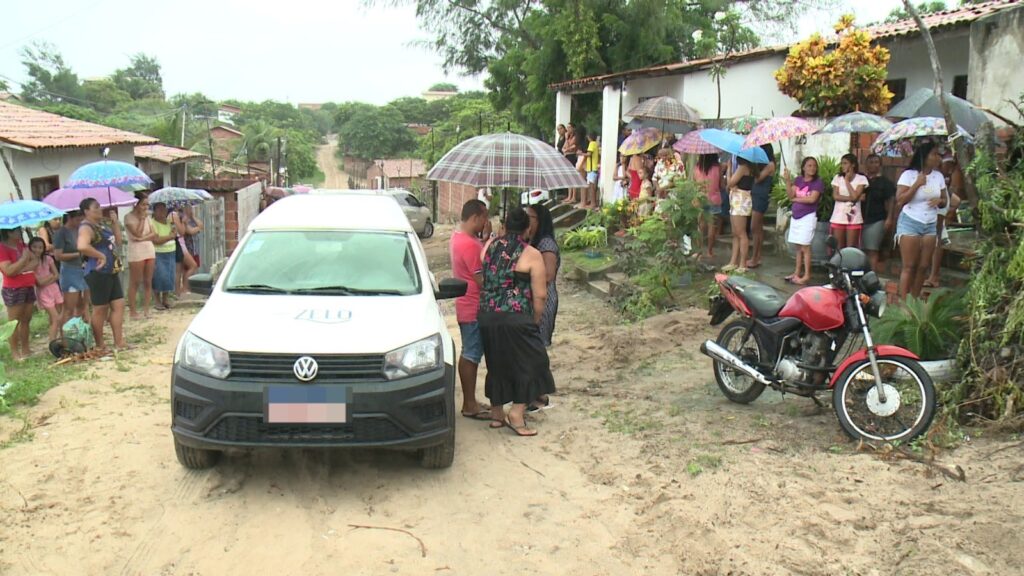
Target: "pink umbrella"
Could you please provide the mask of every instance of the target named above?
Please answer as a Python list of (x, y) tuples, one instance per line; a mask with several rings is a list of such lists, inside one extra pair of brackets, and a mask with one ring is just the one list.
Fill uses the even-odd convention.
[(712, 154), (717, 153), (721, 150), (702, 139), (700, 135), (701, 130), (697, 130), (687, 133), (673, 144), (673, 149), (681, 153), (696, 154)]
[(138, 201), (131, 193), (125, 192), (117, 188), (104, 186), (93, 188), (62, 188), (54, 191), (43, 198), (43, 202), (65, 211), (78, 210), (81, 202), (85, 199), (90, 197), (96, 199), (102, 208), (132, 206)]
[(292, 190), (293, 190), (297, 193), (301, 194), (308, 193), (313, 189), (305, 185), (300, 184), (292, 186)]
[(804, 119), (790, 116), (768, 118), (757, 125), (744, 140), (744, 147), (749, 148), (794, 137), (810, 134), (817, 131), (818, 127)]

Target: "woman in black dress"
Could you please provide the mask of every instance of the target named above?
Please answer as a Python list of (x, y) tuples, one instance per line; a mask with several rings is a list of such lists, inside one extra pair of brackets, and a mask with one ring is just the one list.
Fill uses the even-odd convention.
[[(505, 234), (490, 241), (483, 251), (483, 282), (478, 319), (487, 367), (485, 393), (492, 405), (492, 429), (507, 426), (519, 436), (534, 436), (538, 432), (527, 427), (525, 420), (527, 404), (540, 397), (555, 392), (555, 387), (545, 346), (538, 326), (547, 301), (547, 277), (542, 254), (524, 239), (530, 220), (525, 210), (517, 208), (509, 212), (505, 225)], [(506, 416), (503, 406), (511, 401), (512, 406)]]

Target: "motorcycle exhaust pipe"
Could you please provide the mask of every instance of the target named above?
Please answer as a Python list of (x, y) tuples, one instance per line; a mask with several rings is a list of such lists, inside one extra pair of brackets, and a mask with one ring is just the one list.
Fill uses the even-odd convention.
[(752, 378), (756, 381), (767, 386), (773, 383), (757, 370), (729, 351), (722, 347), (712, 340), (708, 340), (700, 345), (700, 351), (704, 354), (733, 368)]

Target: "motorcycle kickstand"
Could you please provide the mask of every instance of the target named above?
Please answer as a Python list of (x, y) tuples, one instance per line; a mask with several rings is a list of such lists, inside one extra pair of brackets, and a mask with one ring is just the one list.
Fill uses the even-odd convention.
[(818, 408), (823, 410), (827, 407), (817, 398), (816, 394), (811, 394), (810, 399), (815, 403)]

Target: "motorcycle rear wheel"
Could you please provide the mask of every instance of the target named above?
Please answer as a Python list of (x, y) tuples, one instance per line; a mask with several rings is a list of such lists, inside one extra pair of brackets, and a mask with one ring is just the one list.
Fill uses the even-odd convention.
[[(764, 362), (766, 358), (766, 351), (756, 334), (752, 333), (744, 344), (743, 339), (751, 324), (751, 319), (736, 319), (723, 327), (716, 341), (721, 346), (748, 363), (753, 364)], [(751, 403), (763, 393), (765, 386), (752, 378), (716, 360), (712, 362), (716, 382), (721, 391), (730, 401), (743, 404)]]
[(869, 360), (865, 359), (849, 366), (839, 377), (833, 391), (833, 406), (843, 431), (852, 438), (887, 442), (908, 441), (923, 433), (928, 429), (936, 411), (936, 395), (933, 382), (925, 370), (913, 359), (896, 356), (882, 356), (877, 359), (887, 397), (885, 403), (880, 403), (875, 386), (875, 380)]

